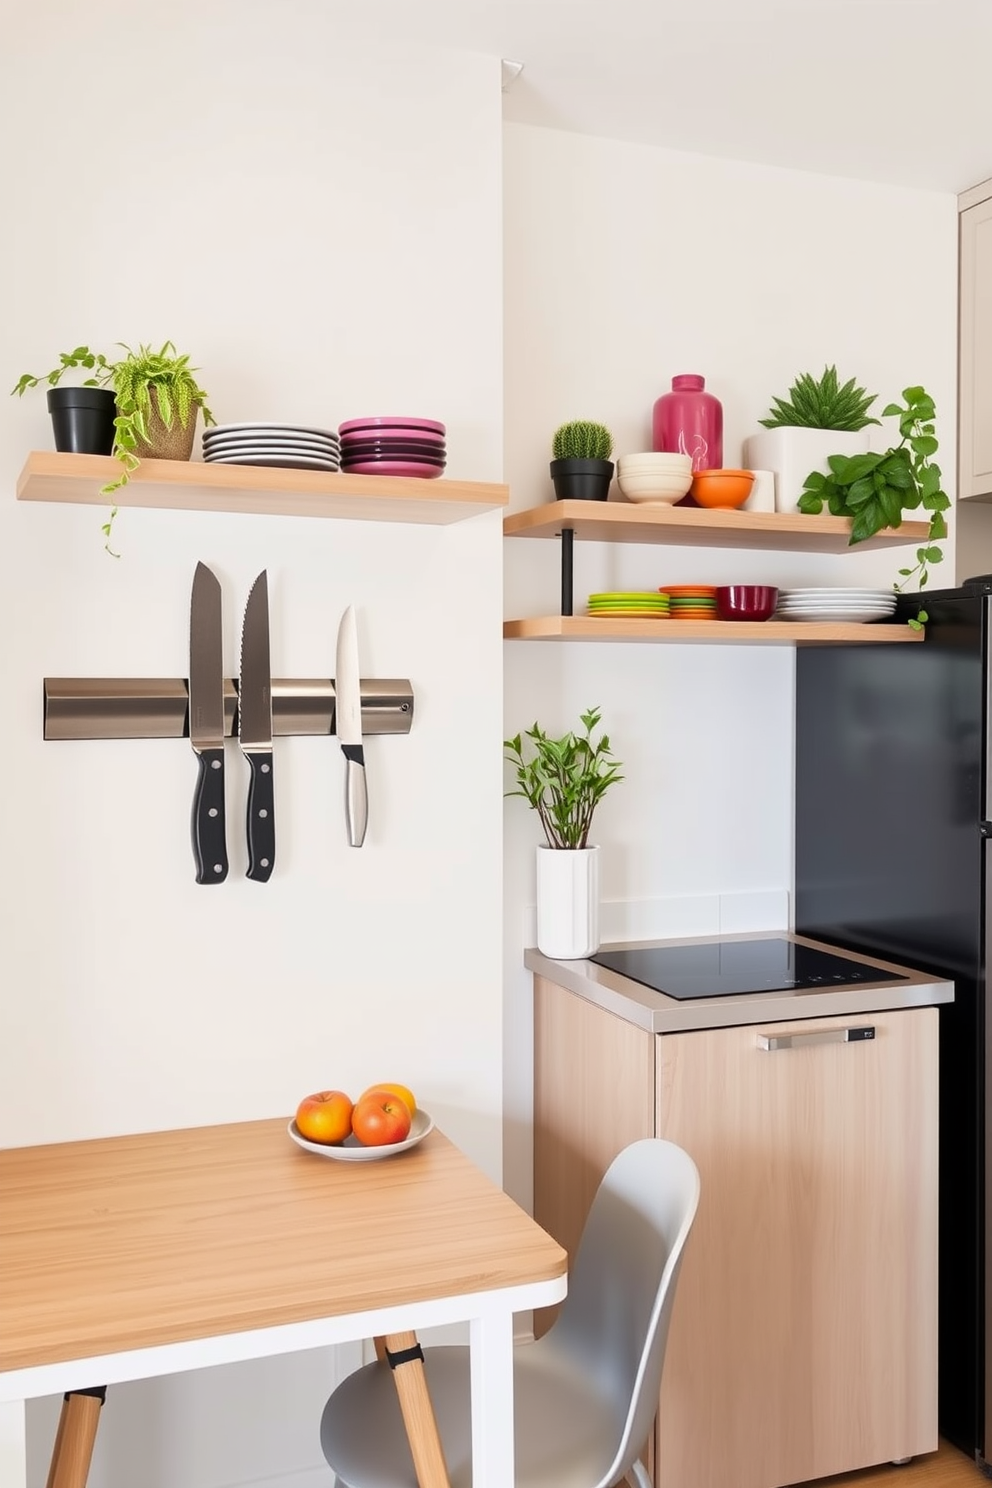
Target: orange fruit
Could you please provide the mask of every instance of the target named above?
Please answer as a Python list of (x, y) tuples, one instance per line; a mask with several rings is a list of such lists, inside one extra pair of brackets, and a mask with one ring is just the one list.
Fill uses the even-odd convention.
[(380, 1082), (368, 1088), (359, 1098), (359, 1101), (370, 1095), (382, 1092), (399, 1097), (406, 1105), (412, 1119), (416, 1112), (417, 1106), (413, 1092), (407, 1087), (401, 1084)]
[(296, 1127), (305, 1139), (318, 1143), (329, 1145), (339, 1144), (350, 1134), (353, 1104), (348, 1095), (340, 1090), (326, 1090), (306, 1096), (300, 1103), (296, 1112)]

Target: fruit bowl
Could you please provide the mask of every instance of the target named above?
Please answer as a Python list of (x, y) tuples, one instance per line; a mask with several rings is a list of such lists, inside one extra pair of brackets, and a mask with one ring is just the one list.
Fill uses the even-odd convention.
[(753, 471), (732, 469), (709, 469), (695, 472), (689, 493), (698, 506), (709, 508), (738, 508), (749, 498), (754, 480)]
[(764, 585), (745, 584), (717, 587), (715, 592), (717, 612), (722, 620), (735, 621), (766, 621), (774, 614), (778, 599), (778, 587)]
[(404, 1141), (376, 1146), (364, 1145), (353, 1135), (349, 1136), (340, 1144), (329, 1144), (312, 1142), (301, 1135), (294, 1119), (288, 1124), (288, 1134), (295, 1143), (306, 1151), (318, 1156), (340, 1161), (369, 1161), (381, 1159), (401, 1153), (413, 1147), (423, 1140), (434, 1127), (434, 1122), (427, 1112), (418, 1108), (414, 1114), (409, 1135)]

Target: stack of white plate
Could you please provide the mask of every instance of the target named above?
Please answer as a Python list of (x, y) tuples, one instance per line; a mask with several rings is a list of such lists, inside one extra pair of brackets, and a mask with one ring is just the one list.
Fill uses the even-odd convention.
[(802, 621), (866, 622), (884, 620), (892, 616), (896, 607), (896, 594), (888, 589), (834, 588), (800, 588), (781, 590), (774, 618)]
[(336, 431), (304, 426), (292, 426), (263, 422), (218, 425), (205, 430), (202, 436), (204, 462), (335, 471), (340, 469), (340, 441)]

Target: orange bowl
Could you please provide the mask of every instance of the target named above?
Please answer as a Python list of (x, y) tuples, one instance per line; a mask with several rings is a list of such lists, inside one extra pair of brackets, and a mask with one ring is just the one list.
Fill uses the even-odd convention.
[(693, 477), (689, 495), (699, 506), (707, 508), (738, 508), (747, 500), (751, 492), (754, 476), (753, 471), (730, 469), (709, 469), (696, 472)]

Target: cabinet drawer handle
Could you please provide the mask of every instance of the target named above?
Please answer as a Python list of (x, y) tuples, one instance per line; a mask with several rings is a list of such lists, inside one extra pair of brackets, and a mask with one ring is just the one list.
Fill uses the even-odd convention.
[(761, 1033), (757, 1035), (758, 1048), (769, 1052), (807, 1045), (834, 1043), (861, 1042), (875, 1039), (875, 1027), (871, 1025), (855, 1025), (851, 1026), (812, 1031), (803, 1033), (772, 1035)]

